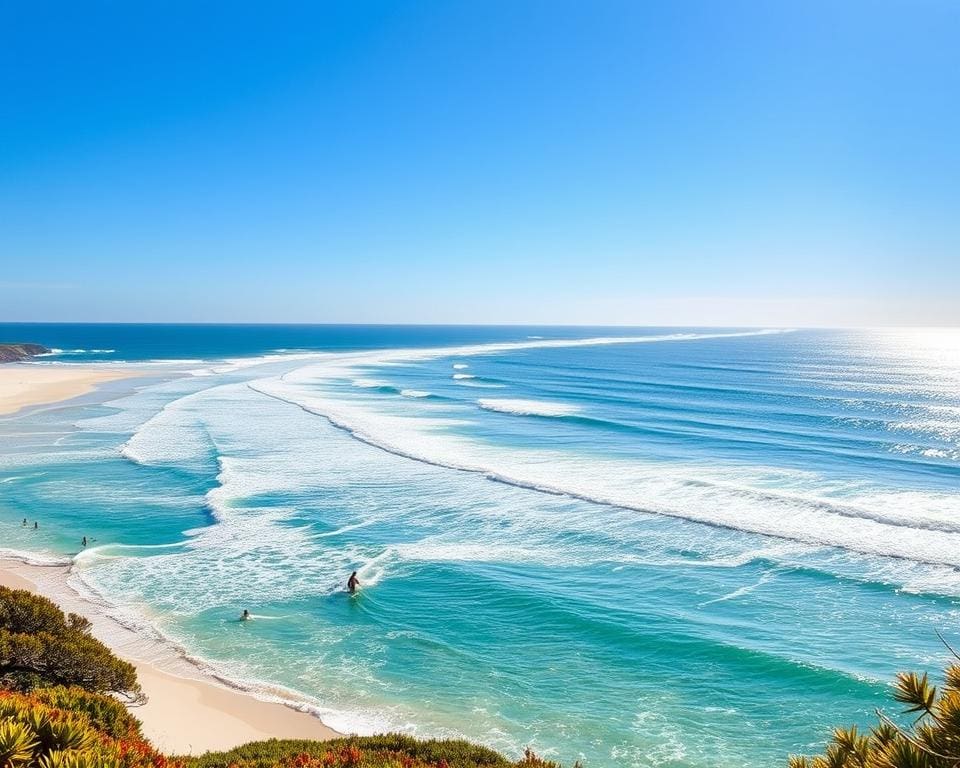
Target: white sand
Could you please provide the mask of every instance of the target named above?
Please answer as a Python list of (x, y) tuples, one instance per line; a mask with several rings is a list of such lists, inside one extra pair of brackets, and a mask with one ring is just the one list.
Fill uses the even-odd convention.
[[(340, 735), (312, 716), (281, 704), (262, 701), (240, 691), (226, 687), (185, 660), (179, 662), (181, 677), (160, 669), (149, 661), (151, 642), (123, 627), (70, 590), (67, 585), (68, 567), (28, 565), (15, 560), (0, 560), (0, 585), (43, 593), (66, 611), (84, 614), (93, 623), (93, 633), (110, 644), (117, 655), (134, 663), (148, 703), (131, 709), (143, 724), (143, 732), (155, 746), (167, 754), (198, 754), (212, 750), (224, 750), (249, 742), (273, 737), (327, 739)], [(76, 366), (67, 367), (7, 364), (0, 366), (0, 414), (9, 414), (29, 406), (58, 402), (86, 394), (102, 383), (138, 375), (134, 371)]]
[[(142, 723), (145, 736), (165, 754), (197, 754), (228, 749), (247, 742), (271, 738), (329, 739), (340, 735), (309, 714), (297, 711), (282, 704), (262, 701), (240, 691), (226, 687), (185, 660), (180, 659), (178, 671), (186, 675), (181, 677), (162, 670), (149, 660), (151, 654), (158, 657), (157, 644), (118, 624), (93, 604), (80, 597), (67, 586), (68, 566), (32, 566), (10, 559), (0, 561), (0, 585), (42, 593), (59, 605), (63, 610), (82, 614), (91, 620), (93, 634), (108, 643), (117, 655), (134, 663), (148, 703), (130, 709)], [(166, 658), (163, 665), (170, 666), (170, 659)]]
[(52, 403), (73, 398), (90, 392), (99, 384), (110, 381), (140, 375), (134, 371), (101, 367), (28, 365), (15, 364), (0, 364), (0, 415), (13, 413), (29, 406)]

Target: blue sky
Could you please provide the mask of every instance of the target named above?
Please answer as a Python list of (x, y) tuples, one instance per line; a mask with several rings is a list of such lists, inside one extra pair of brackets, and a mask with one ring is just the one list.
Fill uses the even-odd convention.
[(960, 5), (953, 0), (754, 2), (529, 1), (425, 2), (165, 2), (0, 2), (0, 321), (502, 322), (761, 325), (960, 324)]

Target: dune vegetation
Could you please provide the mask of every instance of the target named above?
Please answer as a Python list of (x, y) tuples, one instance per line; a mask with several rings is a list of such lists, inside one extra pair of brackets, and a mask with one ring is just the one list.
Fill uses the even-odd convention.
[(91, 636), (89, 620), (75, 614), (65, 615), (53, 602), (26, 591), (0, 587), (0, 685), (9, 690), (28, 691), (41, 686), (76, 686), (87, 691), (114, 694), (131, 703), (137, 703), (142, 696), (133, 665), (117, 658), (103, 643)]
[[(89, 622), (74, 614), (66, 616), (50, 601), (29, 592), (0, 587), (0, 768), (559, 768), (557, 763), (543, 760), (528, 750), (520, 760), (512, 760), (492, 750), (461, 740), (425, 740), (394, 734), (320, 741), (275, 739), (250, 743), (228, 751), (197, 756), (166, 756), (157, 751), (144, 736), (139, 722), (126, 706), (144, 701), (134, 669), (89, 634)], [(879, 711), (877, 725), (866, 733), (855, 727), (836, 729), (821, 755), (789, 757), (789, 768), (955, 768), (960, 765), (960, 655), (954, 654), (956, 661), (948, 666), (939, 689), (925, 674), (900, 673), (893, 694), (903, 710), (896, 720)]]
[(956, 768), (960, 763), (960, 655), (945, 643), (956, 660), (947, 666), (942, 684), (939, 690), (928, 678), (926, 673), (903, 672), (898, 674), (894, 688), (894, 697), (903, 710), (896, 720), (882, 711), (877, 711), (878, 723), (868, 732), (861, 732), (857, 727), (837, 728), (822, 754), (814, 757), (792, 756), (788, 768)]
[(155, 750), (142, 736), (139, 723), (117, 699), (89, 692), (77, 687), (38, 688), (30, 693), (0, 691), (0, 767), (9, 768), (163, 768), (172, 762)]
[(89, 621), (74, 614), (66, 615), (50, 601), (27, 591), (0, 587), (0, 768), (260, 768), (512, 768), (559, 768), (528, 751), (519, 761), (509, 759), (492, 750), (460, 740), (421, 740), (394, 734), (369, 737), (349, 737), (330, 741), (272, 740), (250, 743), (229, 751), (198, 756), (166, 756), (157, 751), (142, 734), (140, 723), (124, 705), (142, 703), (144, 699), (133, 666), (113, 655), (107, 647), (90, 635)]
[(271, 740), (247, 744), (230, 751), (184, 759), (186, 768), (272, 768), (279, 766), (298, 768), (510, 768), (524, 765), (528, 768), (553, 768), (558, 764), (538, 758), (530, 751), (519, 761), (512, 761), (492, 750), (461, 740), (422, 740), (395, 734), (367, 737), (351, 737), (323, 742), (299, 740)]

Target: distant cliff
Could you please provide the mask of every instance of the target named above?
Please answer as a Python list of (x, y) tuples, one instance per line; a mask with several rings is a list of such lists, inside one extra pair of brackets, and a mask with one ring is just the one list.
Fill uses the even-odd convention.
[(42, 345), (29, 343), (0, 343), (0, 362), (14, 362), (24, 360), (36, 355), (48, 353), (52, 351)]

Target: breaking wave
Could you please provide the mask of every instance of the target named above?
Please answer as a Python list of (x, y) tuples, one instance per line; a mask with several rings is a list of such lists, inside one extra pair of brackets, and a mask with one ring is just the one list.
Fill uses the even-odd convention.
[(492, 399), (486, 398), (476, 401), (480, 408), (491, 411), (508, 414), (553, 417), (573, 415), (582, 411), (580, 407), (568, 404), (518, 399)]
[(866, 497), (838, 500), (753, 487), (729, 481), (715, 469), (652, 465), (597, 459), (588, 461), (556, 452), (538, 453), (499, 450), (433, 432), (428, 421), (376, 413), (362, 406), (315, 396), (284, 381), (267, 379), (249, 383), (252, 389), (325, 418), (362, 441), (398, 455), (439, 466), (482, 474), (491, 480), (541, 492), (566, 496), (595, 503), (663, 515), (820, 546), (832, 546), (866, 554), (880, 555), (960, 568), (960, 515), (954, 495), (926, 493), (923, 505), (909, 504), (901, 512), (895, 500)]

